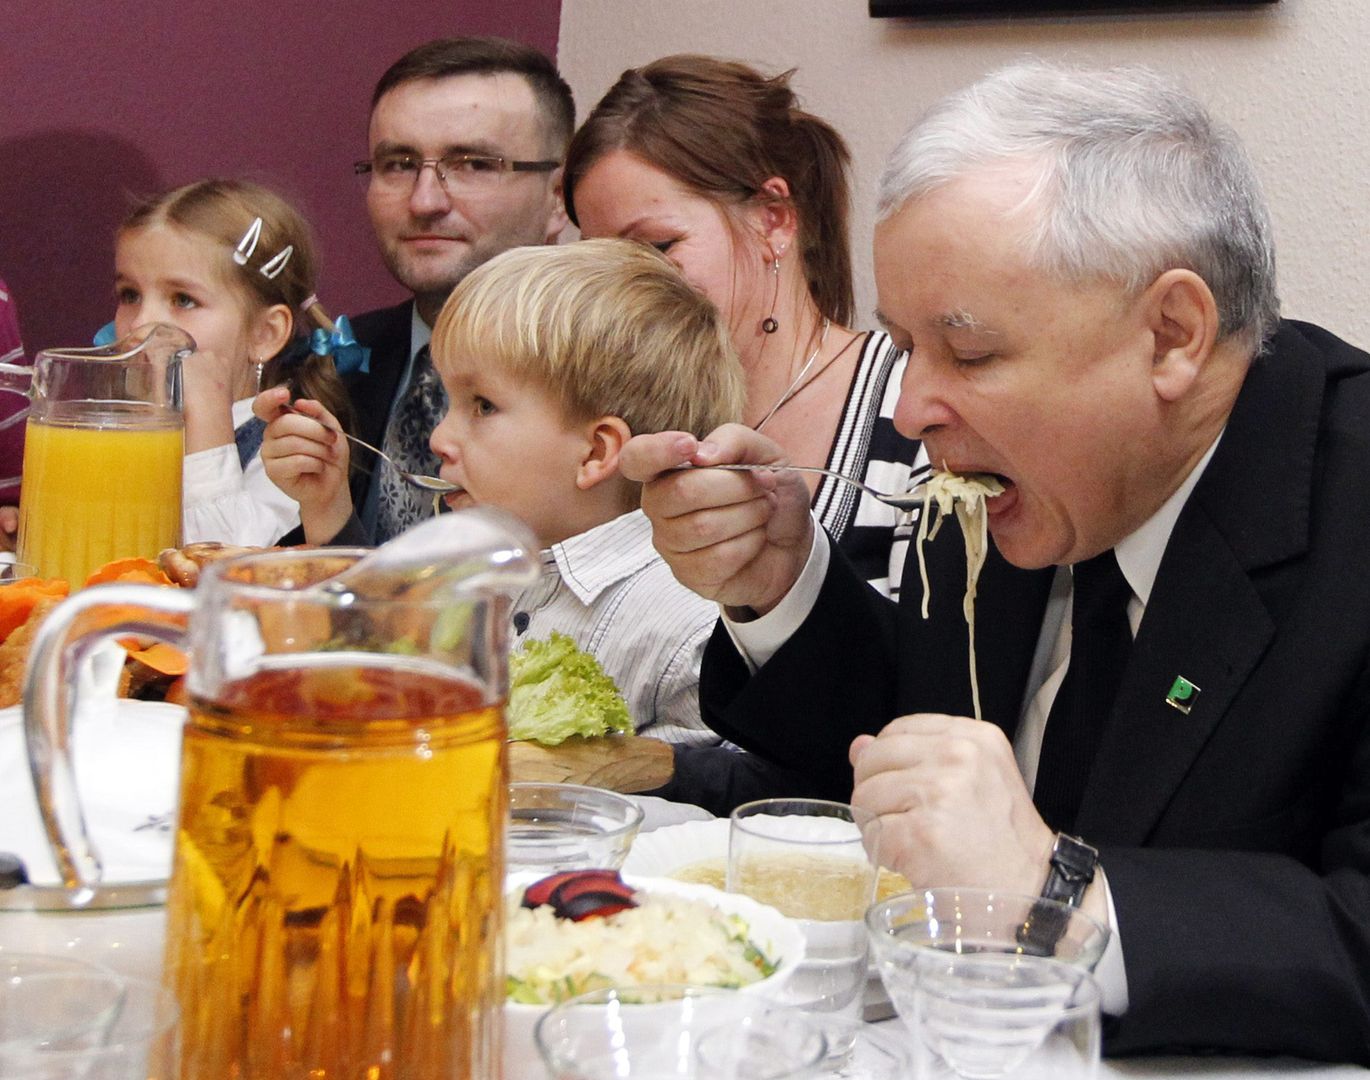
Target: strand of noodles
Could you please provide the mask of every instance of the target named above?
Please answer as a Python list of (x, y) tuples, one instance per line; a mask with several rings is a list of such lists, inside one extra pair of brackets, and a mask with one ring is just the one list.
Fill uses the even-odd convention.
[[(916, 543), (923, 592), (922, 618), (929, 618), (930, 583), (927, 574), (923, 543), (935, 539), (947, 514), (954, 511), (961, 526), (966, 552), (967, 578), (963, 604), (963, 613), (968, 626), (970, 675), (974, 716), (977, 720), (982, 719), (979, 696), (975, 643), (974, 607), (979, 576), (987, 557), (988, 539), (986, 499), (1002, 492), (1002, 485), (992, 477), (968, 477), (946, 472), (936, 472), (926, 481), (924, 503)], [(931, 510), (935, 503), (937, 509), (936, 522), (930, 526)]]

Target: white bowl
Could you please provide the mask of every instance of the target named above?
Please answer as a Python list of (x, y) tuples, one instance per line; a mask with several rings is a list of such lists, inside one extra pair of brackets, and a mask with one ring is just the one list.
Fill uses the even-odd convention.
[[(778, 965), (771, 975), (735, 991), (742, 994), (772, 996), (791, 978), (804, 956), (805, 938), (797, 925), (779, 912), (748, 897), (724, 892), (705, 885), (688, 884), (668, 879), (643, 877), (625, 873), (623, 880), (635, 890), (699, 900), (727, 914), (736, 914), (748, 923), (750, 940)], [(505, 1080), (544, 1080), (545, 1074), (537, 1056), (533, 1036), (534, 1024), (551, 1006), (506, 1002), (504, 1009), (505, 1028), (504, 1059)], [(511, 874), (506, 881), (506, 895), (520, 894), (524, 888), (542, 876), (534, 873)]]

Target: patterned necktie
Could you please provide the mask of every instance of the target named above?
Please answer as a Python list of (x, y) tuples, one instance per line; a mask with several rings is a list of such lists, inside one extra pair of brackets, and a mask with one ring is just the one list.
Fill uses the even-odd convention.
[(1073, 567), (1072, 634), (1067, 672), (1049, 711), (1038, 764), (1034, 801), (1047, 824), (1056, 831), (1071, 831), (1107, 719), (1117, 695), (1133, 640), (1126, 610), (1133, 593), (1119, 567), (1112, 549)]
[[(440, 462), (429, 446), (430, 435), (445, 413), (447, 406), (446, 392), (432, 363), (428, 346), (424, 346), (416, 355), (404, 395), (398, 402), (384, 437), (382, 448), (401, 468), (409, 472), (433, 476), (437, 474)], [(383, 543), (433, 514), (433, 497), (404, 481), (383, 461), (376, 464), (381, 471), (379, 479), (375, 543)]]
[(241, 467), (245, 470), (251, 461), (259, 452), (264, 440), (265, 422), (253, 415), (235, 430), (235, 442)]

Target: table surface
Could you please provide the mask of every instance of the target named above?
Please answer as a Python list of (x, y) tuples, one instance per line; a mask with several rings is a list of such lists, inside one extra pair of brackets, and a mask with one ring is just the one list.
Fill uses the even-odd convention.
[[(1200, 1077), (1204, 1080), (1287, 1080), (1345, 1080), (1350, 1077), (1366, 1077), (1370, 1071), (1351, 1065), (1334, 1065), (1291, 1058), (1242, 1058), (1213, 1055), (1187, 1057), (1165, 1056), (1108, 1059), (1103, 1062), (1099, 1074), (1101, 1080), (1128, 1078), (1139, 1080), (1164, 1077)], [(713, 816), (700, 808), (640, 796), (635, 798), (645, 811), (644, 831), (692, 820), (708, 820)], [(867, 992), (867, 1003), (886, 998), (878, 983)], [(900, 1023), (896, 1018), (883, 1023)]]

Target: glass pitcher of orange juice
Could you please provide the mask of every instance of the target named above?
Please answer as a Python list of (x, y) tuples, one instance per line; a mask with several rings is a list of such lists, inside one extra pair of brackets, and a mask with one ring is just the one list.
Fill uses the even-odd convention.
[(0, 364), (0, 386), (26, 390), (32, 400), (26, 430), (17, 556), (46, 577), (61, 577), (79, 589), (93, 570), (118, 557), (155, 557), (164, 548), (178, 545), (180, 535), (183, 440), (181, 361), (196, 348), (192, 338), (168, 324), (148, 324), (111, 346), (45, 350), (37, 354), (32, 369)]
[(67, 721), (82, 694), (76, 658), (102, 638), (136, 629), (189, 648), (189, 716), (184, 730), (164, 972), (181, 1008), (180, 1051), (166, 1053), (154, 1077), (285, 1077), (482, 1080), (498, 1075), (503, 979), (500, 945), (506, 769), (503, 705), (507, 690), (508, 596), (537, 577), (537, 547), (519, 524), (497, 511), (464, 509), (419, 527), (465, 538), (459, 554), (449, 542), (442, 563), (372, 572), (376, 557), (354, 549), (279, 550), (241, 556), (207, 566), (196, 590), (117, 584), (88, 588), (54, 609), (35, 642), (26, 695), (26, 725), (40, 810), (68, 887), (98, 897), (100, 860), (88, 841), (74, 789)]

